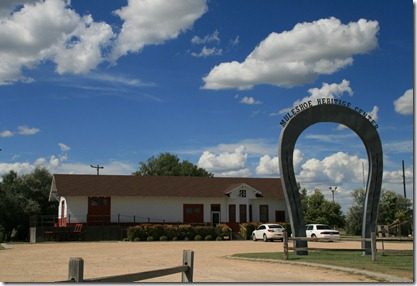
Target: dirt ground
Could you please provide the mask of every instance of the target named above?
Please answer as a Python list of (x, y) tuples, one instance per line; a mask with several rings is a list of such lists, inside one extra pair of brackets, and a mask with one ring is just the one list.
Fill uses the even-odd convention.
[[(365, 276), (316, 267), (285, 264), (227, 259), (226, 256), (238, 253), (282, 251), (282, 242), (227, 241), (215, 242), (184, 242), (84, 242), (62, 243), (8, 244), (8, 249), (0, 251), (0, 281), (7, 282), (49, 282), (66, 280), (68, 273), (68, 262), (70, 257), (82, 257), (84, 261), (84, 278), (100, 277), (166, 268), (182, 265), (182, 252), (187, 249), (194, 250), (194, 282), (375, 282), (375, 280)], [(360, 248), (360, 242), (310, 242), (308, 247), (339, 248)], [(143, 281), (145, 282), (181, 282), (181, 274), (180, 273)], [(413, 249), (413, 243), (385, 243), (385, 249)], [(377, 248), (382, 249), (379, 241)]]

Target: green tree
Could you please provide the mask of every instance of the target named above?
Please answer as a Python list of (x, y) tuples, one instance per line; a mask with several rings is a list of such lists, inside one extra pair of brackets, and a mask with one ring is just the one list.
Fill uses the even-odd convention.
[[(402, 227), (402, 231), (407, 233), (411, 232), (412, 222), (412, 207), (411, 201), (394, 192), (386, 190), (382, 190), (378, 210), (377, 224), (386, 225), (392, 224), (395, 220), (404, 223)], [(358, 189), (353, 191), (353, 198), (354, 198), (352, 207), (349, 209), (346, 220), (346, 233), (354, 235), (360, 235), (362, 231), (363, 209), (364, 209), (365, 195), (366, 194), (364, 189)]]
[(412, 222), (412, 204), (409, 199), (404, 198), (403, 196), (394, 192), (385, 190), (382, 193), (379, 206), (377, 223), (383, 225), (388, 225), (394, 222), (398, 222), (402, 224), (398, 230), (400, 233), (398, 234), (408, 234), (411, 232)]
[(32, 173), (18, 177), (17, 172), (11, 171), (2, 177), (3, 179), (0, 185), (0, 224), (5, 233), (5, 239), (9, 240), (13, 230), (17, 230), (17, 235), (16, 239), (21, 240), (27, 240), (29, 227), (29, 218), (33, 215), (56, 215), (57, 211), (57, 203), (48, 201), (49, 194), (52, 177), (46, 169), (35, 169)]
[(153, 156), (149, 158), (146, 162), (140, 162), (138, 171), (134, 172), (133, 175), (144, 176), (194, 176), (213, 177), (213, 174), (208, 172), (204, 169), (197, 166), (186, 160), (182, 161), (176, 155), (168, 153), (160, 153), (157, 157)]
[(364, 205), (365, 197), (365, 190), (363, 189), (355, 189), (352, 194), (353, 198), (353, 202), (352, 207), (349, 208), (348, 213), (346, 217), (346, 225), (345, 229), (348, 234), (355, 235), (360, 235), (362, 230), (363, 209)]
[(341, 210), (341, 206), (337, 203), (328, 201), (325, 199), (323, 194), (317, 188), (312, 195), (308, 196), (306, 191), (304, 188), (301, 192), (301, 202), (303, 209), (304, 215), (304, 219), (306, 224), (313, 223), (319, 223), (326, 224), (340, 228), (344, 227), (345, 221), (344, 215)]

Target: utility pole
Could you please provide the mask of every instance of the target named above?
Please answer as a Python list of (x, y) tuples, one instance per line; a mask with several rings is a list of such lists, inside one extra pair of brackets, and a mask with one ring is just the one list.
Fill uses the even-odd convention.
[(97, 175), (99, 175), (99, 169), (103, 169), (105, 167), (101, 166), (100, 166), (97, 164), (96, 166), (92, 165), (90, 165), (90, 167), (95, 168), (97, 171)]
[(337, 186), (334, 187), (330, 186), (329, 188), (332, 193), (333, 204), (335, 202), (334, 198), (334, 194), (337, 189)]
[(405, 177), (405, 173), (404, 160), (402, 160), (402, 168), (403, 176), (402, 174), (403, 178), (403, 186), (404, 194), (404, 198), (406, 198), (406, 186)]

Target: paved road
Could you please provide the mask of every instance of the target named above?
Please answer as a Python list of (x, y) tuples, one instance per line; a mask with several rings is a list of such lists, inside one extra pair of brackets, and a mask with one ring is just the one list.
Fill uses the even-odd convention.
[[(375, 280), (363, 275), (351, 274), (344, 272), (314, 267), (227, 259), (226, 256), (237, 253), (282, 251), (282, 243), (278, 242), (269, 243), (246, 241), (228, 241), (212, 242), (93, 242), (18, 244), (10, 245), (11, 248), (0, 251), (0, 281), (7, 282), (45, 282), (58, 281), (67, 279), (69, 257), (83, 257), (85, 262), (85, 278), (101, 277), (127, 273), (151, 270), (181, 265), (182, 261), (182, 251), (187, 248), (195, 251), (195, 261), (194, 282), (374, 282)], [(308, 244), (312, 247), (359, 248), (360, 242), (346, 242), (328, 243), (319, 242)], [(180, 282), (180, 273), (172, 275), (145, 281), (147, 282)], [(412, 243), (386, 243), (385, 248), (396, 249), (412, 249)]]

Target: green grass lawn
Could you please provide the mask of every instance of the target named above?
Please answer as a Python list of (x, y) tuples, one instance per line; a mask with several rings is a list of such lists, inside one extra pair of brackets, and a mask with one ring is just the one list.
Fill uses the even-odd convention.
[[(289, 255), (289, 261), (294, 261), (318, 263), (352, 268), (393, 275), (400, 277), (404, 277), (409, 279), (413, 279), (413, 250), (399, 251), (389, 251), (384, 254), (378, 253), (375, 262), (372, 262), (370, 256), (362, 256), (362, 252), (358, 251), (339, 251), (323, 250), (319, 251), (309, 250), (309, 254), (306, 256), (298, 256), (290, 252)], [(284, 260), (284, 256), (283, 252), (275, 252), (273, 253), (246, 253), (232, 255), (238, 257)]]

